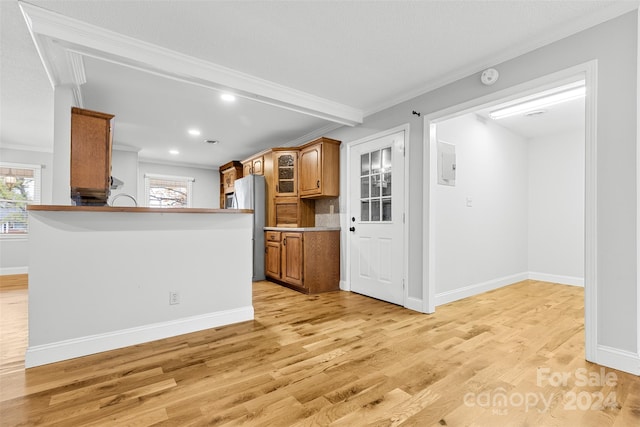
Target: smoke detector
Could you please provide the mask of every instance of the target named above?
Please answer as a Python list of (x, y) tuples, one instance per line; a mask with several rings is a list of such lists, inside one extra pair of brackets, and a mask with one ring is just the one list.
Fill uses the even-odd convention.
[(484, 70), (481, 75), (481, 82), (485, 85), (489, 86), (494, 84), (498, 79), (499, 77), (499, 73), (496, 69), (492, 68), (491, 68)]

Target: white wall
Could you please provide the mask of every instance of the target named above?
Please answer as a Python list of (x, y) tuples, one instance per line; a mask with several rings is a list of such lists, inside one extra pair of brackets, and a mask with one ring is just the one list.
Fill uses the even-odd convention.
[[(428, 164), (423, 164), (424, 132), (422, 118), (412, 114), (414, 110), (426, 115), (481, 98), (556, 72), (594, 60), (598, 62), (596, 136), (598, 151), (596, 170), (598, 192), (597, 207), (598, 212), (597, 271), (598, 296), (597, 307), (597, 346), (611, 357), (607, 363), (626, 368), (618, 363), (622, 360), (634, 363), (638, 360), (638, 312), (637, 280), (638, 264), (636, 224), (637, 220), (636, 152), (638, 140), (638, 12), (632, 12), (566, 38), (492, 66), (500, 71), (500, 78), (492, 87), (480, 84), (479, 72), (438, 88), (427, 91), (422, 95), (366, 117), (362, 125), (337, 129), (326, 136), (342, 140), (341, 174), (346, 177), (346, 147), (350, 142), (409, 123), (410, 127), (407, 147), (408, 153), (409, 181), (406, 188), (409, 201), (408, 221), (409, 269), (407, 277), (408, 297), (423, 300), (423, 268), (428, 265), (429, 253), (423, 253), (423, 228), (428, 222), (428, 211), (423, 213), (423, 174), (429, 174)], [(345, 198), (340, 197), (341, 224), (348, 224)], [(341, 194), (346, 195), (346, 183), (342, 180)], [(422, 55), (408, 48), (406, 55)], [(347, 262), (344, 250), (341, 263)], [(349, 276), (343, 271), (342, 280)]]
[[(0, 148), (0, 159), (4, 162), (41, 165), (41, 183), (42, 187), (41, 196), (41, 202), (44, 204), (51, 204), (52, 174), (52, 167), (53, 157), (52, 153)], [(27, 273), (28, 259), (28, 236), (18, 237), (12, 236), (10, 237), (0, 237), (0, 275), (9, 274), (23, 274)]]
[[(140, 200), (138, 196), (138, 153), (135, 151), (129, 151), (112, 149), (112, 176), (120, 180), (124, 183), (120, 188), (111, 190), (109, 201), (109, 205), (114, 201), (114, 197), (120, 194), (126, 194), (135, 198), (139, 206), (141, 206)], [(115, 201), (115, 206), (133, 206), (132, 201), (127, 198), (121, 197)]]
[(528, 142), (529, 178), (529, 222), (528, 239), (529, 267), (530, 277), (567, 284), (584, 285), (584, 216), (585, 138), (584, 129), (532, 139)]
[(193, 194), (192, 208), (219, 208), (220, 202), (219, 177), (219, 173), (218, 169), (202, 169), (198, 168), (145, 162), (139, 162), (138, 169), (138, 206), (145, 206), (144, 199), (144, 177), (146, 173), (186, 177), (191, 177), (195, 179), (192, 190)]
[[(480, 119), (474, 114), (469, 114), (437, 124), (437, 140), (456, 145), (456, 186), (440, 185), (435, 186), (435, 249), (436, 305), (448, 302), (524, 279), (527, 271), (528, 187), (527, 140), (492, 122)], [(467, 199), (472, 201), (468, 207)]]

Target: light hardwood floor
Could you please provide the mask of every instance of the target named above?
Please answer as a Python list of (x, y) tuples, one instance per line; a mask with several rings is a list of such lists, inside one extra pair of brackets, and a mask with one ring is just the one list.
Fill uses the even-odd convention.
[[(204, 425), (301, 426), (314, 425), (365, 426), (640, 426), (640, 378), (585, 362), (583, 331), (583, 289), (535, 281), (527, 281), (439, 307), (434, 315), (424, 315), (352, 293), (338, 292), (309, 296), (266, 282), (254, 283), (255, 320), (26, 370), (22, 359), (26, 345), (26, 293), (25, 289), (1, 291), (0, 426), (37, 425), (78, 426), (82, 425), (189, 426)], [(591, 378), (592, 384), (582, 385), (584, 377)]]

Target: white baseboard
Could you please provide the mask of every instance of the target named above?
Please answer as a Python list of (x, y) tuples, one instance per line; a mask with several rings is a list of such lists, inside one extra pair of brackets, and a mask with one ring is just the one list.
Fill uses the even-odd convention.
[(424, 312), (423, 307), (423, 303), (422, 299), (420, 299), (412, 297), (407, 297), (405, 308), (420, 312)]
[(591, 361), (591, 362), (608, 367), (636, 375), (640, 375), (640, 356), (639, 354), (602, 345), (598, 345), (596, 351), (596, 360)]
[(529, 279), (561, 284), (568, 285), (584, 287), (584, 278), (579, 277), (567, 276), (555, 275), (543, 273), (535, 272), (529, 272)]
[(25, 358), (25, 367), (29, 368), (55, 362), (88, 355), (156, 340), (254, 319), (254, 311), (252, 305), (241, 308), (163, 322), (101, 334), (67, 340), (41, 345), (28, 347)]
[(22, 267), (10, 267), (0, 268), (0, 275), (13, 275), (24, 274), (28, 274), (28, 268), (29, 267), (26, 266)]
[(339, 284), (339, 288), (344, 291), (350, 291), (350, 287), (349, 283), (343, 280), (340, 280)]
[(437, 306), (479, 294), (521, 281), (526, 280), (529, 278), (528, 272), (524, 272), (480, 283), (467, 286), (453, 290), (435, 294), (435, 305)]

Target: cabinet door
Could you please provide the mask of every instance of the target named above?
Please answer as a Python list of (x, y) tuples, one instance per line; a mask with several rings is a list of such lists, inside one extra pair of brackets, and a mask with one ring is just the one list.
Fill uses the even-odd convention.
[(276, 178), (276, 186), (275, 197), (284, 197), (297, 196), (297, 152), (280, 152), (275, 155)]
[(108, 192), (110, 185), (111, 163), (111, 120), (114, 116), (75, 108), (72, 110), (71, 129), (71, 153), (70, 176), (70, 187), (75, 188), (98, 190)]
[(234, 184), (236, 177), (236, 170), (234, 169), (230, 169), (228, 170), (223, 172), (224, 180), (224, 190), (225, 194), (234, 192)]
[(264, 161), (263, 157), (259, 157), (252, 160), (252, 173), (256, 175), (263, 175), (264, 173)]
[(282, 276), (282, 280), (290, 284), (302, 287), (303, 285), (303, 234), (299, 232), (286, 232), (282, 234), (282, 268), (281, 272)]
[(250, 176), (248, 175), (252, 174), (252, 161), (248, 161), (244, 163), (243, 164), (243, 177)]
[(280, 269), (281, 265), (281, 246), (280, 242), (270, 241), (266, 241), (265, 248), (265, 272), (266, 276), (271, 277), (276, 279), (280, 279), (281, 275)]
[(321, 194), (322, 190), (321, 186), (322, 182), (322, 178), (321, 174), (322, 170), (322, 144), (317, 144), (307, 147), (300, 151), (299, 160), (299, 188), (300, 196), (306, 196), (310, 195)]

